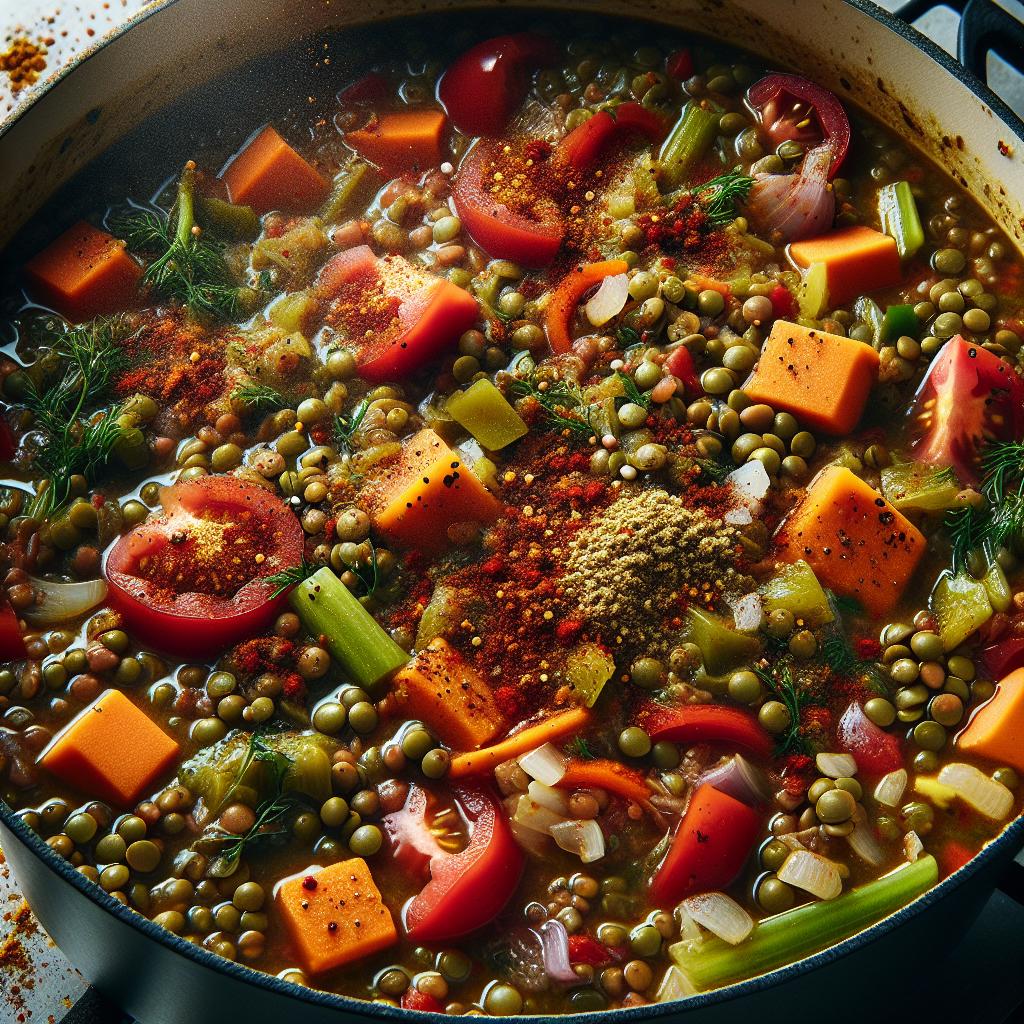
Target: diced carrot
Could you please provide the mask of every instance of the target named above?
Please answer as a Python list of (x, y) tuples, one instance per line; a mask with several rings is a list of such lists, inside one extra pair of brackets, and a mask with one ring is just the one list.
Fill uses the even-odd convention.
[(220, 175), (227, 187), (230, 199), (235, 204), (252, 206), (259, 214), (274, 209), (307, 211), (324, 200), (328, 191), (328, 182), (301, 156), (291, 147), (271, 125), (267, 125), (238, 153), (225, 165)]
[(861, 224), (832, 231), (827, 235), (792, 243), (789, 248), (790, 257), (797, 266), (805, 268), (817, 263), (825, 263), (827, 270), (828, 299), (832, 307), (842, 305), (859, 295), (898, 284), (901, 279), (901, 267), (896, 242), (892, 237)]
[(485, 774), (500, 764), (526, 753), (546, 743), (580, 731), (590, 723), (592, 716), (586, 708), (573, 707), (544, 720), (526, 727), (498, 743), (474, 752), (460, 754), (452, 759), (447, 777), (453, 779)]
[(700, 290), (710, 290), (719, 292), (723, 297), (728, 299), (732, 293), (732, 289), (729, 283), (704, 275), (697, 273), (691, 273), (687, 275), (687, 280), (693, 282)]
[(384, 902), (364, 859), (352, 858), (317, 870), (311, 870), (292, 877), (279, 886), (276, 898), (279, 912), (288, 932), (294, 952), (308, 974), (317, 975), (370, 955), (394, 945), (399, 939), (391, 914)]
[(634, 802), (641, 803), (646, 801), (652, 796), (640, 772), (620, 762), (608, 759), (571, 759), (568, 764), (565, 773), (556, 786), (565, 789), (576, 789), (599, 788)]
[(553, 352), (562, 353), (569, 351), (573, 341), (570, 329), (579, 301), (588, 290), (598, 284), (607, 277), (627, 273), (629, 264), (621, 260), (610, 260), (594, 263), (577, 265), (562, 280), (553, 291), (545, 311), (545, 326), (548, 342)]
[(764, 345), (757, 365), (743, 388), (752, 401), (765, 403), (796, 416), (804, 427), (835, 435), (845, 435), (852, 431), (859, 421), (878, 373), (879, 354), (866, 343), (777, 319)]
[(344, 139), (356, 152), (380, 166), (392, 171), (423, 170), (438, 165), (442, 159), (442, 137), (446, 120), (443, 112), (435, 109), (385, 113), (378, 116), (365, 128), (347, 133)]
[(73, 719), (44, 749), (38, 760), (41, 766), (77, 790), (120, 807), (128, 807), (154, 788), (157, 780), (171, 768), (179, 752), (179, 745), (120, 691), (111, 689), (104, 692)]
[(788, 561), (806, 560), (820, 582), (840, 594), (858, 600), (870, 614), (877, 616), (888, 614), (898, 601), (926, 549), (926, 540), (916, 528), (879, 493), (845, 467), (833, 465), (822, 471), (811, 483), (803, 500), (782, 525), (777, 535), (781, 558)]
[(997, 763), (1009, 765), (1024, 773), (1024, 668), (1018, 668), (999, 682), (991, 699), (975, 711), (968, 724), (956, 738), (956, 745), (960, 749)]
[(398, 465), (390, 468), (386, 479), (382, 481), (386, 497), (384, 506), (376, 515), (376, 525), (381, 532), (400, 545), (430, 554), (444, 549), (449, 543), (448, 529), (458, 523), (491, 523), (503, 513), (504, 505), (486, 489), (472, 471), (463, 462), (460, 454), (449, 447), (434, 431), (426, 427), (407, 441)]
[(129, 306), (135, 297), (142, 270), (127, 252), (123, 242), (83, 221), (79, 221), (28, 262), (24, 269), (32, 292), (71, 322), (80, 322), (98, 315), (117, 312)]
[(395, 676), (392, 688), (392, 697), (404, 716), (422, 720), (448, 746), (458, 751), (474, 750), (491, 741), (506, 729), (507, 725), (490, 688), (482, 677), (455, 652), (443, 638), (437, 638)]

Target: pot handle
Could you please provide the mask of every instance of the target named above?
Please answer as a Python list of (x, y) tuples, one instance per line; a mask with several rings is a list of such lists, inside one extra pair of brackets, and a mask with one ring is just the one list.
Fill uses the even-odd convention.
[(992, 0), (968, 0), (963, 10), (958, 33), (958, 60), (980, 80), (987, 82), (987, 56), (990, 51), (995, 52), (1019, 72), (1024, 72), (1021, 59), (1024, 54), (1024, 24)]

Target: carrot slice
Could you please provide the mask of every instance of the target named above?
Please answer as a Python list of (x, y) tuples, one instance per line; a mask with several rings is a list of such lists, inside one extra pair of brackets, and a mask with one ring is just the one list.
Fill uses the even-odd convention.
[(271, 125), (267, 125), (235, 156), (223, 168), (220, 176), (226, 185), (232, 202), (239, 205), (247, 205), (262, 213), (273, 209), (306, 210), (314, 207), (326, 197), (329, 184), (312, 166), (291, 147)]
[(38, 764), (76, 789), (120, 807), (128, 807), (153, 788), (160, 776), (169, 770), (178, 755), (179, 746), (119, 690), (106, 690), (56, 735), (39, 757)]
[(80, 322), (98, 315), (117, 312), (129, 306), (135, 297), (142, 270), (126, 251), (123, 242), (83, 221), (79, 221), (26, 264), (24, 270), (32, 292), (71, 322)]
[(443, 111), (431, 109), (387, 113), (377, 116), (367, 128), (347, 133), (344, 139), (356, 152), (382, 167), (395, 171), (415, 169), (421, 170), (438, 165), (442, 159), (442, 137), (446, 119)]
[(968, 724), (956, 737), (956, 744), (959, 749), (998, 763), (1007, 764), (1024, 773), (1024, 668), (1019, 668), (1001, 680), (997, 685), (994, 695), (974, 713)]
[(860, 419), (877, 376), (880, 359), (878, 353), (869, 344), (778, 319), (773, 326), (754, 371), (743, 387), (752, 401), (765, 403), (796, 416), (805, 427), (836, 435), (846, 435), (855, 428)]
[(396, 944), (398, 937), (391, 913), (384, 902), (364, 859), (354, 858), (294, 876), (279, 886), (276, 898), (279, 912), (288, 932), (293, 949), (308, 974), (317, 975), (372, 954)]
[(575, 312), (581, 298), (589, 289), (607, 277), (628, 272), (628, 264), (622, 260), (609, 260), (595, 263), (577, 265), (558, 285), (553, 292), (545, 312), (545, 327), (549, 344), (553, 352), (562, 353), (569, 350), (573, 340), (570, 329)]
[(461, 754), (452, 759), (447, 777), (452, 780), (490, 772), (498, 765), (528, 752), (543, 744), (580, 731), (590, 723), (592, 716), (588, 709), (576, 707), (555, 714), (545, 720), (527, 727), (498, 743), (477, 751)]
[(458, 750), (474, 750), (491, 741), (506, 729), (506, 722), (486, 681), (452, 649), (443, 638), (437, 638), (417, 654), (413, 661), (396, 675), (392, 689), (392, 697), (404, 716), (424, 721), (447, 746)]
[(620, 762), (608, 759), (595, 759), (591, 760), (571, 759), (567, 765), (565, 774), (557, 784), (559, 788), (570, 789), (599, 788), (634, 802), (641, 803), (649, 799), (651, 792), (646, 785), (641, 773)]
[(827, 235), (792, 243), (789, 248), (790, 257), (797, 266), (805, 268), (817, 263), (826, 264), (828, 297), (832, 306), (842, 305), (859, 295), (897, 284), (901, 281), (901, 266), (896, 242), (892, 237), (861, 224), (832, 231)]

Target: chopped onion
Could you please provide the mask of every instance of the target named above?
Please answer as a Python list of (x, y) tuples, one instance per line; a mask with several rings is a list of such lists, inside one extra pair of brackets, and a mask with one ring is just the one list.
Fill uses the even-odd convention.
[(731, 605), (736, 629), (742, 632), (752, 632), (759, 629), (762, 621), (763, 611), (761, 596), (756, 593), (749, 593), (738, 599)]
[(628, 299), (629, 278), (623, 273), (605, 277), (598, 289), (585, 305), (585, 313), (590, 323), (596, 327), (602, 326), (618, 314), (624, 307)]
[(822, 900), (831, 900), (841, 894), (843, 887), (842, 878), (836, 864), (831, 860), (806, 850), (794, 850), (788, 856), (778, 871), (777, 876), (781, 881), (810, 893)]
[(912, 830), (905, 834), (903, 842), (905, 856), (908, 862), (912, 863), (916, 861), (924, 851), (924, 846), (922, 841), (916, 832)]
[(763, 232), (777, 232), (787, 242), (808, 238), (828, 230), (835, 216), (835, 195), (827, 180), (832, 159), (832, 146), (825, 144), (808, 151), (797, 174), (757, 174), (744, 208), (746, 214)]
[(694, 989), (688, 984), (679, 968), (673, 965), (665, 973), (656, 993), (656, 999), (657, 1003), (673, 1002), (693, 993)]
[(905, 769), (901, 768), (885, 774), (877, 784), (874, 791), (874, 797), (877, 802), (888, 807), (898, 807), (905, 792), (908, 780), (908, 774)]
[(727, 475), (725, 481), (733, 486), (741, 500), (750, 507), (757, 507), (760, 502), (767, 494), (770, 488), (771, 480), (764, 466), (760, 461), (753, 460), (741, 466)]
[(577, 983), (582, 981), (573, 970), (571, 965), (567, 930), (562, 922), (555, 918), (550, 918), (539, 925), (539, 931), (545, 971), (553, 980), (563, 983)]
[(818, 770), (824, 775), (830, 778), (848, 778), (854, 776), (857, 771), (857, 763), (853, 756), (847, 753), (832, 753), (825, 752), (817, 754), (815, 759)]
[(1002, 821), (1009, 817), (1013, 806), (1013, 794), (1007, 787), (984, 774), (980, 769), (965, 763), (953, 763), (943, 766), (938, 775), (939, 783), (947, 786), (969, 805), (983, 815), (995, 821)]
[(532, 778), (548, 786), (555, 786), (565, 775), (567, 760), (564, 754), (551, 743), (546, 743), (520, 757), (519, 763), (523, 770)]
[(728, 510), (723, 517), (724, 522), (729, 525), (742, 526), (751, 524), (753, 521), (753, 516), (749, 507), (744, 506)]
[(679, 903), (676, 908), (675, 916), (680, 932), (681, 941), (692, 946), (702, 945), (705, 939), (705, 935), (690, 915), (684, 903)]
[(590, 863), (602, 858), (605, 854), (605, 844), (603, 832), (594, 819), (562, 821), (550, 826), (550, 834), (560, 848), (579, 857), (583, 863)]
[(872, 866), (879, 866), (884, 861), (884, 853), (871, 825), (867, 822), (866, 815), (862, 808), (858, 805), (853, 817), (854, 828), (847, 838), (851, 848), (859, 857)]
[(538, 804), (564, 817), (568, 815), (568, 798), (565, 792), (543, 784), (537, 781), (532, 781), (528, 787), (528, 797)]
[(512, 819), (516, 823), (528, 829), (546, 834), (551, 834), (551, 827), (565, 822), (564, 817), (537, 803), (525, 794), (518, 799)]
[(749, 936), (755, 924), (752, 918), (735, 900), (721, 892), (711, 892), (691, 897), (683, 901), (684, 906), (694, 921), (727, 943), (735, 945), (741, 942)]
[(103, 602), (107, 594), (107, 583), (102, 579), (68, 583), (61, 583), (30, 577), (30, 584), (37, 596), (37, 602), (21, 613), (27, 621), (37, 624), (46, 625), (71, 619), (83, 614)]
[(706, 783), (721, 792), (751, 806), (756, 806), (767, 802), (770, 795), (766, 781), (759, 769), (754, 766), (740, 755), (734, 755), (729, 760), (706, 771), (700, 778), (699, 783)]

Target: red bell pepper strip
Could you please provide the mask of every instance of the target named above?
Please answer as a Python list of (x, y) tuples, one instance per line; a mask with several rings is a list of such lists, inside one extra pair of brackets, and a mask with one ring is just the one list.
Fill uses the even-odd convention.
[(684, 81), (692, 76), (694, 71), (694, 65), (691, 52), (684, 48), (670, 54), (666, 63), (666, 73), (678, 81)]
[(650, 886), (651, 901), (662, 907), (674, 907), (680, 900), (693, 893), (724, 889), (736, 879), (756, 844), (762, 828), (761, 816), (749, 806), (704, 783), (697, 788), (673, 836), (667, 853), (655, 873)]
[(570, 349), (573, 341), (570, 330), (570, 326), (577, 307), (584, 294), (606, 277), (628, 272), (628, 264), (622, 260), (610, 260), (589, 264), (578, 264), (554, 289), (545, 312), (545, 327), (549, 344), (554, 353), (564, 353)]
[(401, 996), (400, 1004), (403, 1009), (439, 1013), (444, 1012), (444, 1003), (436, 997), (423, 992), (410, 985)]
[(681, 744), (705, 743), (732, 747), (739, 747), (756, 756), (766, 758), (770, 756), (774, 746), (771, 736), (749, 712), (713, 704), (687, 704), (672, 708), (652, 703), (640, 709), (637, 721), (647, 732), (653, 741), (667, 740)]
[(624, 956), (625, 949), (610, 947), (585, 933), (576, 933), (569, 936), (568, 940), (569, 950), (569, 959), (571, 964), (587, 964), (599, 969), (621, 961)]
[(558, 162), (563, 162), (577, 170), (583, 170), (601, 157), (614, 142), (631, 133), (640, 134), (653, 143), (661, 143), (668, 131), (668, 124), (661, 116), (638, 103), (629, 101), (621, 104), (610, 110), (599, 111), (564, 137), (557, 147), (554, 159)]
[(0, 661), (5, 663), (27, 659), (27, 651), (18, 617), (12, 606), (5, 599), (0, 605)]

